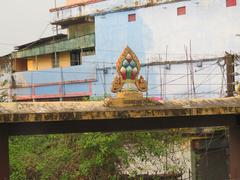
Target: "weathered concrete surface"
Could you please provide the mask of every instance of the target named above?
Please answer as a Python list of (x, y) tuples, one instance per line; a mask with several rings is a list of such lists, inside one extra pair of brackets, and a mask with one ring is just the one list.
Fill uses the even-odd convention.
[[(140, 105), (126, 108), (108, 107), (104, 106), (106, 101), (92, 102), (46, 102), (24, 103), (0, 103), (0, 144), (3, 147), (0, 153), (0, 160), (2, 160), (2, 164), (5, 168), (0, 171), (0, 179), (8, 179), (9, 175), (8, 143), (7, 145), (8, 136), (25, 135), (68, 133), (99, 132), (131, 131), (140, 130), (147, 130), (171, 128), (198, 127), (223, 126), (230, 126), (231, 146), (231, 158), (230, 165), (231, 169), (230, 173), (232, 178), (239, 179), (240, 175), (238, 166), (239, 162), (239, 143), (234, 141), (239, 139), (239, 130), (240, 120), (239, 116), (240, 110), (240, 97), (232, 97), (234, 98), (212, 99), (201, 99), (188, 101), (180, 100), (169, 101), (157, 106), (155, 103), (144, 104), (140, 103)], [(232, 132), (232, 127), (237, 128)]]
[(122, 108), (104, 107), (104, 101), (76, 102), (36, 102), (0, 103), (0, 123), (13, 122), (56, 121), (79, 120), (103, 120), (136, 118), (153, 117), (189, 116), (214, 115), (225, 115), (229, 114), (238, 115), (240, 112), (240, 97), (230, 97), (232, 98), (210, 99), (197, 99), (188, 101), (186, 100), (179, 100), (167, 101), (160, 105), (149, 105), (139, 106), (128, 108)]

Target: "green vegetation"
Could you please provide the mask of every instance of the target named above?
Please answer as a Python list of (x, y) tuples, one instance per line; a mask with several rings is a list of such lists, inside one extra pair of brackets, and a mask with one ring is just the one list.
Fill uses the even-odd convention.
[[(159, 132), (109, 133), (91, 133), (68, 135), (29, 136), (11, 137), (10, 142), (11, 180), (34, 179), (104, 179), (116, 179), (116, 176), (122, 173), (122, 170), (127, 168), (130, 163), (134, 162), (134, 156), (142, 160), (140, 161), (151, 161), (151, 157), (163, 157), (168, 153), (170, 153), (169, 147), (183, 142), (180, 132), (170, 131), (163, 131)], [(166, 171), (180, 171), (184, 167), (180, 167), (171, 166), (167, 167)], [(134, 174), (134, 172), (129, 173)]]

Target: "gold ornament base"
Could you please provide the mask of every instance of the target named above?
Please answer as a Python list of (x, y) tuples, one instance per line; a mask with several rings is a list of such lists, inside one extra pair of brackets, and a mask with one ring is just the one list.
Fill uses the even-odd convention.
[(138, 91), (124, 90), (122, 91), (117, 93), (117, 96), (114, 98), (109, 98), (105, 99), (104, 103), (106, 107), (121, 107), (121, 108), (145, 106), (157, 105), (163, 104), (156, 101), (153, 101), (149, 99), (143, 97), (143, 93), (142, 93)]

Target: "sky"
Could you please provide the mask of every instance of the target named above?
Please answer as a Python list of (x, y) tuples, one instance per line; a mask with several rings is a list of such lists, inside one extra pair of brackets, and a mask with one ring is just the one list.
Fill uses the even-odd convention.
[(53, 35), (53, 31), (50, 23), (52, 19), (50, 14), (49, 9), (54, 7), (54, 0), (1, 0), (0, 3), (0, 57), (9, 53), (13, 50), (14, 46), (19, 45), (33, 41), (39, 39), (40, 37), (44, 37), (48, 36)]

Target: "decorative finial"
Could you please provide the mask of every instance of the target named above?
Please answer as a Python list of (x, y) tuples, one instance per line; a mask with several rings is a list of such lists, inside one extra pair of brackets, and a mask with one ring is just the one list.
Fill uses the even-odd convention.
[(147, 83), (141, 75), (139, 79), (138, 78), (138, 77), (141, 67), (140, 61), (139, 60), (135, 53), (127, 46), (123, 51), (117, 61), (116, 66), (117, 74), (112, 83), (112, 92), (115, 93), (119, 92), (123, 90), (137, 90), (142, 92), (146, 92), (148, 87), (147, 88)]

